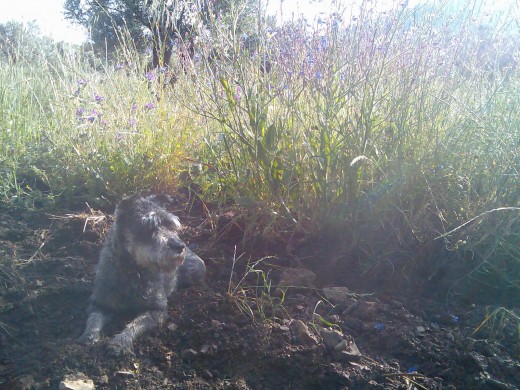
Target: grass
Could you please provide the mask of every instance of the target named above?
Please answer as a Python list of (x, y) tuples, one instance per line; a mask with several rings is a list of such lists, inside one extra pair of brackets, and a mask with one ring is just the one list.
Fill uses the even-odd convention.
[[(3, 202), (24, 207), (56, 207), (86, 201), (94, 207), (113, 202), (125, 194), (144, 189), (173, 191), (183, 182), (196, 181), (202, 200), (236, 208), (235, 223), (243, 227), (246, 242), (251, 237), (275, 238), (290, 247), (296, 238), (323, 235), (340, 242), (344, 250), (355, 248), (365, 255), (364, 265), (367, 270), (388, 261), (401, 270), (432, 261), (451, 250), (459, 260), (471, 263), (479, 281), (520, 293), (519, 206), (520, 79), (513, 58), (512, 43), (517, 36), (508, 18), (496, 19), (482, 28), (468, 9), (457, 14), (444, 11), (442, 5), (417, 9), (399, 8), (381, 15), (370, 11), (366, 3), (354, 19), (345, 9), (314, 25), (296, 20), (272, 31), (260, 19), (257, 37), (240, 36), (232, 27), (243, 15), (235, 8), (227, 25), (214, 21), (192, 64), (172, 64), (171, 71), (146, 72), (147, 57), (128, 44), (123, 49), (118, 63), (92, 58), (85, 49), (46, 47), (35, 61), (33, 49), (24, 58), (24, 46), (20, 46), (17, 63), (0, 63), (0, 166), (0, 196)], [(174, 73), (176, 82), (168, 83)]]

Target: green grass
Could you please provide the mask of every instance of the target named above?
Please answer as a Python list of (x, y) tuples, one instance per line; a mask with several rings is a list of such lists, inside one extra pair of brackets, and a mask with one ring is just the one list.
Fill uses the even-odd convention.
[[(273, 237), (290, 245), (293, 238), (324, 234), (341, 242), (344, 250), (356, 248), (365, 254), (366, 270), (388, 260), (402, 269), (432, 261), (446, 250), (455, 252), (461, 260), (472, 259), (479, 280), (520, 293), (520, 198), (519, 194), (520, 136), (520, 82), (517, 67), (500, 67), (516, 36), (505, 18), (483, 33), (468, 12), (451, 16), (435, 8), (417, 13), (403, 8), (377, 17), (365, 9), (348, 29), (343, 22), (332, 18), (312, 28), (298, 21), (246, 43), (230, 26), (216, 25), (211, 28), (212, 45), (200, 45), (198, 57), (184, 73), (178, 63), (171, 65), (177, 81), (164, 87), (165, 74), (156, 71), (152, 82), (145, 75), (146, 57), (127, 45), (121, 55), (123, 70), (76, 49), (42, 53), (39, 60), (21, 58), (16, 64), (0, 63), (0, 166), (0, 196), (5, 203), (45, 207), (88, 201), (95, 205), (143, 189), (174, 191), (186, 178), (197, 182), (204, 200), (227, 206), (234, 203), (246, 239), (253, 236)], [(269, 56), (271, 72), (263, 72), (264, 53)], [(215, 61), (208, 60), (216, 49), (219, 55)]]

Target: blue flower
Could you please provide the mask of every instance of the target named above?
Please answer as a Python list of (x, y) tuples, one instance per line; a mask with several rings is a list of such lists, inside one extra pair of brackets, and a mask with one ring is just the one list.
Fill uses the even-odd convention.
[(375, 324), (374, 327), (375, 329), (379, 330), (383, 330), (385, 328), (385, 324), (379, 322)]
[(417, 372), (418, 368), (418, 366), (414, 365), (413, 365), (409, 367), (407, 371), (407, 373), (412, 373)]
[(327, 49), (328, 45), (328, 38), (326, 36), (322, 36), (320, 39), (320, 41), (321, 49), (323, 50)]

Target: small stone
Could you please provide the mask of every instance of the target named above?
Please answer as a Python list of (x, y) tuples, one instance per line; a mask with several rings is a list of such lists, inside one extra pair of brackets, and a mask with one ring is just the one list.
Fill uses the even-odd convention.
[(417, 335), (422, 337), (423, 336), (424, 336), (426, 331), (425, 327), (421, 326), (417, 326), (416, 329)]
[(298, 343), (306, 345), (311, 345), (319, 343), (314, 336), (310, 332), (307, 326), (300, 320), (295, 320), (291, 322), (290, 327), (293, 333), (294, 337)]
[(375, 302), (361, 302), (355, 309), (353, 312), (353, 315), (360, 319), (365, 320), (367, 321), (372, 320), (376, 313), (377, 307), (377, 306)]
[(181, 355), (182, 359), (190, 359), (196, 357), (198, 354), (195, 350), (191, 349), (186, 349), (181, 352)]
[(223, 325), (222, 324), (220, 321), (216, 320), (211, 320), (211, 323), (212, 327), (219, 328)]
[(210, 344), (206, 344), (201, 347), (200, 353), (205, 354), (212, 354), (216, 352), (217, 350), (217, 346), (213, 344), (209, 345)]
[(346, 345), (347, 344), (345, 349), (340, 351), (335, 350), (334, 353), (340, 360), (347, 362), (359, 362), (361, 359), (362, 355), (354, 341), (350, 341), (352, 342), (346, 342)]
[(322, 335), (324, 345), (329, 349), (333, 349), (339, 344), (343, 341), (343, 334), (340, 332), (336, 330), (331, 330), (323, 329), (321, 332), (321, 337)]
[(348, 343), (344, 338), (342, 341), (335, 346), (334, 345), (334, 350), (338, 351), (342, 351), (346, 349), (348, 347)]
[(59, 390), (91, 390), (95, 389), (93, 381), (87, 377), (87, 376), (80, 372), (76, 373), (65, 375), (61, 382), (59, 384)]
[(342, 303), (346, 301), (348, 297), (349, 289), (346, 287), (325, 287), (327, 288), (323, 288), (323, 292), (326, 298), (333, 303)]
[(178, 325), (174, 323), (172, 323), (168, 325), (167, 328), (171, 331), (176, 331), (178, 329)]
[(15, 388), (21, 390), (30, 390), (34, 388), (35, 387), (35, 383), (33, 377), (30, 375), (24, 375), (18, 379), (17, 383)]
[(290, 329), (288, 326), (275, 323), (273, 323), (271, 327), (273, 331), (276, 331), (284, 333), (284, 332), (288, 332)]
[(129, 378), (133, 378), (137, 375), (132, 371), (124, 370), (120, 370), (116, 372), (116, 376), (117, 375), (121, 377)]

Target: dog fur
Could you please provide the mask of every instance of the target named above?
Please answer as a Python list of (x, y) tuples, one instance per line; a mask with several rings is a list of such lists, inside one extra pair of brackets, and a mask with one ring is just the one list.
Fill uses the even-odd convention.
[(165, 209), (165, 196), (152, 196), (144, 197), (138, 194), (123, 200), (116, 209), (116, 219), (111, 228), (101, 252), (89, 306), (86, 328), (79, 340), (85, 343), (94, 343), (99, 340), (103, 328), (109, 320), (124, 316), (130, 316), (134, 319), (110, 340), (109, 347), (113, 353), (117, 355), (133, 353), (133, 341), (142, 334), (158, 326), (162, 325), (167, 317), (167, 301), (169, 296), (180, 288), (202, 285), (204, 283), (206, 270), (203, 260), (193, 253), (178, 236), (181, 226), (178, 217)]

